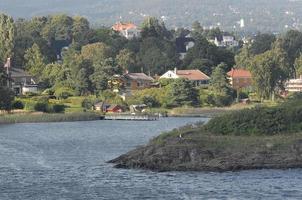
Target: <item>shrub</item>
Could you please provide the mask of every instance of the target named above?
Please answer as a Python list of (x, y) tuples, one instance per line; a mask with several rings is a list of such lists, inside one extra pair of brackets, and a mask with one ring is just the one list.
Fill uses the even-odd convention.
[(47, 102), (37, 102), (34, 106), (34, 110), (40, 112), (49, 112), (49, 106)]
[(69, 97), (74, 96), (74, 91), (71, 89), (67, 87), (61, 87), (57, 89), (56, 90), (54, 94), (58, 99), (67, 99)]
[(50, 88), (46, 89), (42, 92), (42, 95), (47, 95), (51, 96), (54, 95), (54, 90)]
[(153, 96), (144, 96), (142, 99), (143, 103), (147, 105), (149, 107), (159, 107), (160, 105), (160, 104), (157, 99)]
[(24, 109), (24, 107), (25, 107), (23, 102), (19, 100), (15, 100), (12, 104), (12, 108), (15, 109)]
[(281, 105), (274, 107), (258, 107), (234, 112), (217, 117), (212, 119), (204, 128), (211, 133), (217, 134), (230, 135), (249, 135), (258, 134), (273, 135), (282, 133), (286, 133), (297, 132), (302, 130), (302, 99), (294, 99), (289, 100)]
[(226, 106), (230, 106), (232, 103), (234, 99), (233, 98), (231, 95), (215, 95), (211, 94), (207, 97), (206, 102), (209, 104), (215, 106), (221, 107)]
[(94, 102), (90, 99), (84, 99), (81, 104), (82, 107), (88, 110), (91, 110), (94, 104)]
[(52, 106), (52, 112), (57, 113), (61, 113), (65, 112), (65, 105), (61, 104), (56, 104)]

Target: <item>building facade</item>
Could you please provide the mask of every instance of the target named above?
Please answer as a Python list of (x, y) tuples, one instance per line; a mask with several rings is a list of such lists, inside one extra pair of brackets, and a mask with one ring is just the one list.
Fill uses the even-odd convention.
[(252, 89), (252, 75), (250, 72), (250, 71), (242, 69), (233, 69), (227, 73), (228, 78), (230, 83), (232, 87), (232, 88), (236, 89), (236, 90), (245, 88), (248, 89)]
[(18, 95), (24, 95), (27, 93), (37, 93), (38, 91), (38, 86), (35, 81), (33, 77), (23, 70), (18, 68), (10, 68), (9, 71), (10, 82), (10, 86), (17, 96)]

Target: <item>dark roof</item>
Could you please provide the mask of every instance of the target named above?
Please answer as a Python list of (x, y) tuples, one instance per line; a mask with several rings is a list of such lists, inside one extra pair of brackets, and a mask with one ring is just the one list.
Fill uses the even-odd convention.
[(24, 77), (31, 78), (32, 76), (22, 69), (18, 68), (10, 68), (9, 72), (10, 71), (11, 78), (20, 78)]
[(128, 79), (137, 80), (144, 80), (149, 81), (153, 81), (155, 80), (151, 77), (146, 75), (147, 74), (141, 73), (126, 73), (128, 74), (124, 74), (123, 76)]

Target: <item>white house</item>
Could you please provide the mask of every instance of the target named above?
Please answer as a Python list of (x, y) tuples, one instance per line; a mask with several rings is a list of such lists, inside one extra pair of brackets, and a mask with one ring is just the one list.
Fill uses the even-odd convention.
[(18, 68), (10, 68), (9, 71), (9, 76), (11, 80), (10, 82), (10, 86), (14, 91), (16, 95), (19, 95), (29, 93), (27, 92), (33, 93), (37, 93), (38, 91), (38, 86), (32, 76), (27, 73), (23, 70)]
[(216, 36), (214, 40), (210, 40), (210, 42), (211, 42), (217, 46), (220, 47), (237, 47), (239, 46), (239, 42), (235, 40), (236, 39), (232, 36), (223, 36), (221, 42)]
[(177, 70), (177, 68), (173, 69), (175, 70), (170, 70), (168, 71), (160, 77), (160, 79), (164, 79), (164, 78), (168, 79), (172, 79), (183, 78), (188, 80), (192, 82), (196, 86), (206, 85), (209, 84), (210, 79), (211, 78), (199, 70), (193, 69), (195, 70)]

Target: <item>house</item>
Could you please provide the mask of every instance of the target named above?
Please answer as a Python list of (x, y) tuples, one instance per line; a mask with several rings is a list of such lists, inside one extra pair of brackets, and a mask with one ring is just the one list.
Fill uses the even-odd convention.
[(107, 110), (110, 106), (110, 105), (103, 102), (98, 102), (93, 105), (93, 110), (98, 111), (106, 112)]
[(247, 88), (251, 89), (252, 85), (252, 75), (250, 71), (242, 69), (233, 69), (227, 73), (227, 75), (231, 85), (234, 89), (238, 89)]
[(111, 113), (119, 113), (123, 112), (123, 108), (121, 106), (117, 105), (109, 105), (111, 106), (107, 108), (106, 112)]
[(113, 77), (109, 84), (113, 90), (115, 92), (119, 93), (123, 96), (121, 97), (131, 96), (133, 91), (145, 89), (153, 87), (154, 83), (155, 80), (151, 77), (143, 73), (126, 73), (123, 75), (117, 75), (113, 76)]
[(218, 47), (237, 47), (239, 46), (239, 42), (235, 40), (235, 37), (233, 36), (222, 36), (222, 39), (218, 39), (216, 36), (214, 40), (210, 40), (210, 42), (214, 44)]
[(174, 79), (183, 78), (188, 80), (192, 82), (196, 86), (208, 85), (211, 78), (199, 70), (177, 70), (177, 68), (173, 69), (175, 70), (170, 70), (168, 71), (160, 77), (160, 79), (164, 79), (165, 78), (170, 79)]
[(38, 86), (33, 78), (33, 77), (23, 70), (18, 68), (9, 68), (10, 86), (15, 93), (16, 95), (20, 95), (28, 93), (37, 93), (38, 91)]
[(295, 79), (291, 79), (286, 82), (285, 83), (285, 91), (288, 92), (302, 92), (302, 76), (299, 77), (301, 78)]
[(120, 34), (121, 35), (128, 39), (132, 39), (136, 37), (139, 37), (140, 35), (140, 31), (136, 25), (132, 23), (125, 23), (119, 22), (112, 26), (112, 28), (113, 30), (119, 32)]

